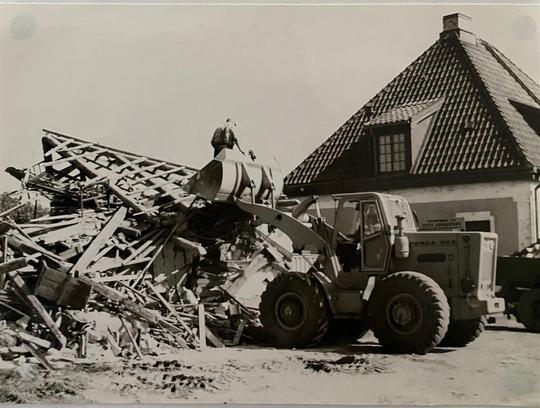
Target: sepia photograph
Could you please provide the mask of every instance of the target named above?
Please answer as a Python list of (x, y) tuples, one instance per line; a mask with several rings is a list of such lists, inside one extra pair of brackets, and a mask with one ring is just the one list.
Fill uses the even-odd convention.
[(0, 404), (229, 404), (452, 406), (540, 406), (540, 19), (540, 4), (395, 3), (249, 2), (231, 3), (0, 3)]

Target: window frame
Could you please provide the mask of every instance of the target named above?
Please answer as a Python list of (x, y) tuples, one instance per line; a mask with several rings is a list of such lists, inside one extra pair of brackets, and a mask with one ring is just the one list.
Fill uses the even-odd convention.
[[(377, 127), (372, 130), (375, 158), (374, 157), (375, 167), (375, 175), (387, 176), (409, 174), (412, 166), (411, 153), (411, 130), (409, 124), (402, 125), (386, 126)], [(394, 142), (392, 140), (389, 146), (391, 146), (391, 157), (392, 171), (381, 171), (381, 139), (386, 136), (392, 136), (397, 134), (404, 134), (405, 164), (405, 168), (402, 170), (393, 170), (394, 164)]]

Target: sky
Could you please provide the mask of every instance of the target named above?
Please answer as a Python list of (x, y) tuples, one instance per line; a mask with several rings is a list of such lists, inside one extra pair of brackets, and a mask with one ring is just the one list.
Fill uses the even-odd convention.
[(28, 167), (42, 159), (40, 136), (43, 128), (130, 151), (200, 168), (213, 157), (210, 142), (214, 129), (230, 117), (237, 122), (237, 135), (244, 150), (253, 149), (262, 162), (276, 157), (286, 174), (326, 139), (366, 102), (439, 38), (443, 15), (459, 12), (471, 16), (474, 34), (493, 44), (536, 81), (540, 83), (540, 6), (434, 6), (361, 6), (151, 5), (0, 5), (0, 191), (16, 189), (19, 183), (2, 171), (6, 166)]

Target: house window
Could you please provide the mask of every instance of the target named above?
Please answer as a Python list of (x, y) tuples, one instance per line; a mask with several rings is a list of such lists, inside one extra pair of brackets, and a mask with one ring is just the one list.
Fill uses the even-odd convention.
[(379, 136), (378, 141), (378, 149), (379, 155), (378, 159), (379, 163), (379, 172), (381, 173), (398, 172), (405, 171), (407, 167), (406, 148), (406, 138), (404, 133), (395, 133), (397, 134), (383, 135)]

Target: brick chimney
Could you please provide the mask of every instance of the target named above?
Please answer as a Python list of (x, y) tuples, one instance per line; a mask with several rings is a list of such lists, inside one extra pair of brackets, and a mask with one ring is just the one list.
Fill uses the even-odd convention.
[(476, 45), (476, 36), (472, 30), (472, 21), (471, 17), (465, 15), (460, 13), (454, 13), (443, 17), (443, 30), (440, 34), (440, 38), (443, 39), (449, 38), (452, 36), (456, 36), (463, 41), (471, 44)]

